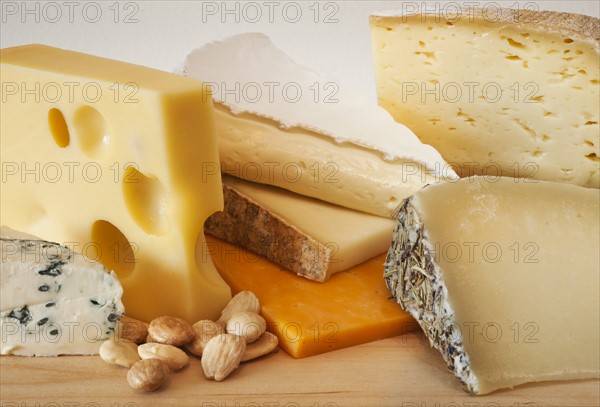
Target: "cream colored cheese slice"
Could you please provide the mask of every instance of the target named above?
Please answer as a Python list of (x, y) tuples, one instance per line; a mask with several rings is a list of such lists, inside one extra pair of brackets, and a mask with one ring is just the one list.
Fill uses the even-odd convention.
[(403, 203), (398, 213), (398, 224), (386, 263), (386, 277), (388, 285), (400, 304), (419, 322), (434, 348), (439, 349), (448, 365), (471, 392), (480, 394), (533, 381), (598, 378), (600, 374), (600, 234), (599, 226), (600, 194), (598, 190), (553, 182), (491, 177), (473, 177), (450, 183), (442, 183), (425, 188)]
[(224, 177), (224, 183), (242, 193), (291, 225), (295, 226), (303, 233), (331, 249), (332, 254), (327, 275), (350, 268), (386, 251), (390, 245), (394, 224), (393, 220), (363, 213), (304, 196), (276, 187), (254, 183), (231, 177)]
[(501, 9), (497, 6), (481, 9), (464, 7), (458, 15), (448, 15), (442, 12), (407, 14), (396, 12), (379, 13), (371, 17), (371, 32), (379, 103), (397, 119), (410, 127), (423, 142), (434, 146), (461, 176), (489, 174), (556, 181), (596, 188), (600, 187), (600, 81), (599, 52), (600, 24), (597, 18), (565, 13)]
[(362, 98), (352, 90), (335, 80), (324, 77), (297, 63), (274, 46), (268, 38), (261, 34), (245, 34), (209, 44), (192, 52), (184, 63), (183, 74), (203, 81), (214, 88), (213, 96), (217, 106), (216, 121), (222, 169), (226, 173), (253, 181), (276, 185), (295, 192), (361, 211), (388, 217), (400, 200), (424, 185), (441, 179), (454, 178), (455, 174), (434, 148), (420, 142), (408, 128), (394, 121), (387, 112)]

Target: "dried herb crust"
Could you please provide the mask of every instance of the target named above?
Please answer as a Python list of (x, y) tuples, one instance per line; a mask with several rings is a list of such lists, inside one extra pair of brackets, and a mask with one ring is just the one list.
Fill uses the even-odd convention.
[(225, 206), (223, 212), (218, 212), (209, 217), (205, 223), (205, 231), (218, 238), (245, 248), (306, 278), (321, 282), (325, 281), (330, 275), (329, 266), (332, 262), (333, 253), (331, 248), (313, 239), (268, 210), (252, 199), (223, 182), (223, 190)]
[(444, 284), (441, 271), (435, 261), (435, 254), (427, 240), (427, 232), (417, 209), (413, 204), (414, 196), (404, 200), (394, 214), (397, 222), (393, 235), (393, 240), (386, 259), (384, 275), (385, 281), (393, 296), (406, 312), (416, 319), (429, 340), (432, 347), (439, 350), (448, 366), (471, 393), (479, 393), (478, 381), (470, 367), (470, 360), (465, 351), (461, 332), (454, 321), (454, 313), (447, 300), (447, 290)]

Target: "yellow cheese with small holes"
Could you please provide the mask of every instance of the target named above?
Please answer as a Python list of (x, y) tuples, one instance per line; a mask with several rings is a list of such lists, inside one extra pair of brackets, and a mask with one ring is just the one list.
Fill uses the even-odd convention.
[(435, 147), (461, 176), (486, 175), (540, 179), (600, 188), (600, 64), (600, 21), (594, 17), (558, 12), (503, 9), (496, 6), (480, 9), (464, 6), (457, 14), (419, 10), (415, 13), (380, 13), (371, 17), (371, 29), (379, 103), (397, 120), (407, 125), (422, 141)]
[(216, 318), (231, 296), (229, 287), (220, 277), (206, 251), (203, 224), (206, 218), (223, 207), (223, 202), (211, 97), (201, 82), (139, 66), (41, 45), (29, 45), (1, 50), (2, 105), (1, 136), (1, 223), (46, 239), (64, 244), (115, 271), (124, 289), (123, 301), (128, 315), (145, 320), (161, 315), (174, 315), (191, 321)]

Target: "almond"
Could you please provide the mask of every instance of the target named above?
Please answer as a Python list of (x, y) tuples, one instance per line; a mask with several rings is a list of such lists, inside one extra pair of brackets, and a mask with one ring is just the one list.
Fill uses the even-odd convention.
[(202, 356), (201, 363), (204, 373), (207, 379), (213, 379), (216, 381), (220, 381), (224, 379), (238, 367), (246, 349), (246, 344), (243, 338), (230, 334), (221, 334), (210, 339), (205, 348)]
[(119, 322), (118, 329), (118, 334), (119, 338), (127, 340), (137, 344), (145, 343), (144, 342), (148, 334), (148, 324), (133, 318), (123, 315)]
[(234, 313), (241, 312), (252, 312), (258, 314), (260, 311), (260, 304), (258, 299), (255, 294), (250, 291), (241, 291), (236, 295), (232, 298), (223, 310), (220, 317), (217, 321), (217, 323), (224, 325)]
[(231, 315), (226, 324), (226, 332), (243, 337), (246, 343), (251, 343), (257, 340), (266, 331), (266, 320), (261, 316), (252, 312), (238, 312)]
[(130, 386), (136, 390), (149, 391), (154, 391), (168, 378), (170, 370), (167, 365), (162, 361), (158, 359), (142, 359), (132, 365), (127, 374), (127, 380)]
[(193, 338), (194, 334), (190, 325), (188, 322), (180, 318), (169, 316), (162, 316), (151, 321), (148, 328), (149, 336), (156, 342), (175, 346), (177, 347), (182, 346), (190, 342)]
[(138, 346), (134, 343), (122, 339), (117, 341), (110, 340), (103, 342), (99, 349), (99, 355), (105, 362), (130, 368), (135, 363), (140, 360), (137, 350)]
[(182, 350), (171, 345), (156, 343), (147, 343), (138, 346), (137, 351), (139, 355), (142, 359), (149, 359), (154, 358), (163, 361), (173, 372), (186, 366), (189, 362), (189, 356)]
[(247, 361), (266, 355), (270, 353), (276, 349), (278, 345), (278, 340), (277, 336), (269, 332), (265, 332), (258, 340), (252, 343), (246, 345), (246, 350), (243, 356), (241, 361), (243, 362)]
[(194, 332), (194, 339), (184, 347), (190, 352), (198, 356), (201, 356), (208, 341), (217, 335), (225, 333), (223, 326), (212, 321), (208, 320), (201, 320), (192, 325), (192, 329)]

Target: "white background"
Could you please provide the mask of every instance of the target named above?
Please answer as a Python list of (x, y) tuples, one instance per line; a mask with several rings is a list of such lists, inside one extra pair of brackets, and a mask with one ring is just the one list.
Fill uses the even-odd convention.
[(463, 9), (471, 11), (473, 6), (487, 7), (491, 10), (495, 7), (564, 11), (599, 16), (599, 2), (595, 0), (573, 1), (474, 1), (466, 2), (444, 1), (177, 1), (9, 1), (1, 0), (0, 47), (7, 47), (32, 43), (42, 43), (171, 71), (182, 62), (188, 52), (208, 42), (243, 32), (262, 32), (270, 36), (274, 43), (297, 61), (329, 77), (354, 86), (368, 97), (375, 98), (374, 83), (368, 18), (371, 12), (391, 9), (408, 10), (438, 10), (442, 13), (451, 13), (459, 3), (463, 3)]

